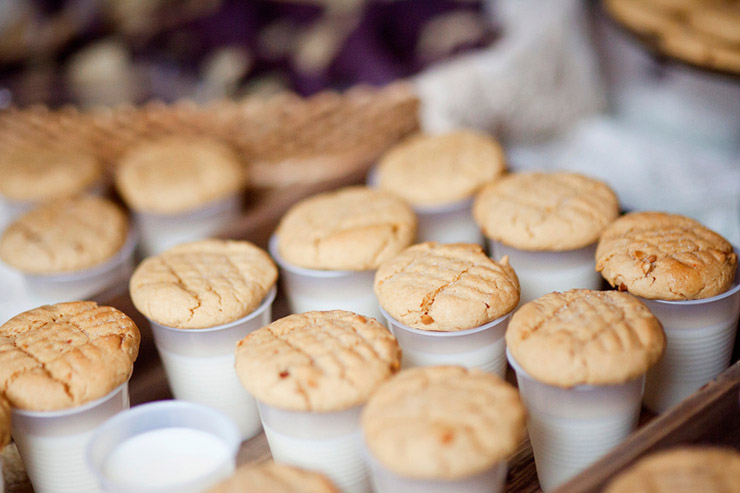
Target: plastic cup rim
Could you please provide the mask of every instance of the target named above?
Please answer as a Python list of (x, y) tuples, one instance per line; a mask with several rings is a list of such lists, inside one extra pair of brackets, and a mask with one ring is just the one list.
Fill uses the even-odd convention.
[(12, 413), (17, 414), (24, 417), (37, 419), (52, 418), (58, 418), (83, 412), (94, 408), (106, 401), (122, 390), (129, 382), (130, 378), (108, 393), (103, 396), (92, 401), (87, 402), (78, 406), (69, 408), (47, 411), (39, 411), (22, 409), (11, 407)]
[(215, 213), (220, 212), (222, 208), (228, 211), (229, 202), (236, 201), (241, 198), (241, 191), (236, 191), (235, 193), (219, 198), (215, 199), (185, 210), (171, 213), (154, 212), (150, 212), (143, 210), (132, 210), (135, 216), (143, 217), (158, 220), (177, 220), (207, 217)]
[(383, 315), (387, 319), (393, 320), (393, 325), (413, 334), (438, 338), (450, 338), (467, 336), (482, 332), (499, 324), (511, 315), (512, 311), (509, 312), (488, 323), (472, 328), (455, 331), (427, 331), (410, 327), (400, 322), (393, 317), (380, 305), (379, 309)]
[(506, 352), (506, 356), (509, 363), (512, 367), (517, 375), (517, 377), (521, 375), (530, 380), (538, 383), (539, 384), (566, 391), (586, 392), (594, 390), (606, 389), (624, 386), (636, 380), (643, 378), (644, 374), (642, 374), (634, 378), (621, 383), (607, 384), (580, 384), (569, 387), (563, 387), (540, 381), (533, 377), (520, 366), (511, 353), (509, 348), (507, 345)]
[(125, 240), (122, 246), (114, 255), (104, 262), (88, 268), (65, 272), (56, 272), (47, 274), (20, 272), (26, 278), (33, 281), (50, 282), (69, 282), (86, 279), (103, 273), (110, 270), (126, 261), (133, 253), (139, 240), (139, 236), (135, 229), (129, 223), (129, 229)]
[(336, 278), (354, 275), (370, 273), (376, 269), (360, 270), (357, 271), (349, 270), (311, 269), (288, 263), (279, 255), (277, 248), (278, 238), (278, 234), (272, 234), (268, 242), (268, 251), (280, 268), (292, 273), (306, 277), (321, 278)]
[(178, 333), (201, 333), (216, 332), (237, 326), (247, 322), (261, 315), (275, 300), (277, 292), (277, 286), (273, 285), (258, 307), (248, 314), (236, 320), (227, 323), (205, 328), (178, 328), (168, 326), (147, 318), (150, 324), (154, 324), (166, 330)]

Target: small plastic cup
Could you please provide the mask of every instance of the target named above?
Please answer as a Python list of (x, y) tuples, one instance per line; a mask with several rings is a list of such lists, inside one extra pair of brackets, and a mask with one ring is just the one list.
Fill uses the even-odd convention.
[(528, 413), (527, 427), (534, 455), (537, 474), (540, 485), (544, 491), (553, 490), (589, 466), (616, 446), (636, 428), (639, 419), (645, 379), (644, 375), (619, 385), (580, 385), (570, 388), (563, 388), (539, 382), (527, 374), (518, 364), (507, 349), (507, 358), (516, 374), (520, 395)]
[(506, 462), (499, 462), (490, 469), (476, 475), (456, 480), (428, 480), (403, 477), (385, 467), (366, 449), (366, 458), (371, 474), (371, 478), (374, 491), (386, 493), (498, 493), (504, 490), (507, 471)]
[(277, 235), (272, 235), (269, 241), (268, 248), (270, 254), (280, 268), (280, 277), (283, 283), (290, 308), (292, 313), (302, 313), (310, 311), (322, 311), (339, 309), (349, 311), (381, 320), (381, 314), (374, 291), (374, 282), (375, 270), (357, 271), (308, 269), (288, 263), (278, 253), (278, 239)]
[(501, 258), (505, 255), (509, 255), (509, 262), (516, 272), (519, 280), (521, 292), (519, 306), (528, 302), (555, 291), (564, 291), (577, 288), (596, 290), (601, 289), (603, 280), (601, 276), (595, 269), (595, 259), (596, 243), (583, 248), (559, 252), (551, 251), (528, 251), (517, 249), (489, 239), (489, 250), (493, 258)]
[(198, 404), (169, 400), (140, 405), (118, 415), (101, 425), (94, 434), (87, 449), (86, 458), (99, 486), (104, 492), (127, 493), (133, 491), (144, 493), (194, 493), (201, 492), (218, 482), (231, 476), (236, 469), (236, 457), (241, 441), (236, 425), (226, 416), (214, 409)]
[(35, 492), (73, 493), (98, 492), (99, 488), (96, 478), (85, 459), (85, 452), (96, 428), (108, 419), (129, 407), (128, 381), (102, 398), (71, 409), (41, 412), (12, 409), (12, 434)]
[[(644, 401), (646, 406), (653, 411), (661, 413), (683, 400), (729, 367), (735, 341), (740, 313), (740, 275), (736, 274), (734, 282), (728, 291), (719, 295), (704, 299), (681, 301), (671, 301), (640, 299), (661, 322), (666, 334), (666, 347), (662, 358), (648, 371)], [(736, 247), (735, 252), (740, 254)]]
[(165, 326), (149, 320), (153, 333), (154, 341), (165, 370), (170, 388), (175, 398), (211, 406), (221, 411), (236, 423), (243, 439), (251, 438), (260, 432), (261, 426), (256, 401), (242, 386), (235, 372), (235, 344), (251, 332), (271, 323), (272, 305), (275, 298), (277, 289), (273, 287), (260, 305), (251, 314), (230, 323), (202, 329), (182, 329)]
[(235, 220), (240, 216), (242, 204), (242, 194), (236, 194), (224, 199), (215, 201), (194, 210), (176, 214), (159, 214), (134, 211), (133, 215), (136, 226), (140, 233), (142, 250), (146, 256), (156, 255), (172, 247), (185, 242), (207, 238), (217, 233), (224, 227)]
[(484, 239), (479, 226), (474, 219), (472, 213), (473, 198), (441, 206), (431, 207), (414, 206), (413, 208), (418, 218), (417, 242), (434, 241), (442, 243), (456, 243), (460, 242), (484, 245)]
[(134, 266), (134, 255), (138, 237), (134, 231), (130, 230), (125, 242), (121, 249), (107, 261), (92, 268), (69, 272), (54, 274), (34, 274), (22, 273), (29, 297), (33, 302), (34, 306), (87, 299), (92, 296), (98, 296), (109, 288), (119, 286), (124, 289), (132, 273)]
[[(411, 205), (418, 218), (416, 242), (435, 241), (441, 243), (472, 243), (484, 246), (484, 238), (478, 225), (473, 218), (472, 209), (474, 197), (447, 204), (434, 206), (425, 206)], [(377, 167), (373, 167), (368, 174), (367, 181), (368, 186), (378, 187)]]
[(379, 309), (387, 322), (389, 328), (402, 348), (402, 367), (449, 365), (459, 365), (471, 368), (477, 368), (504, 378), (507, 370), (505, 334), (511, 316), (511, 312), (493, 321), (475, 328), (451, 332), (427, 331), (410, 327), (396, 320), (381, 307)]
[(282, 462), (311, 470), (322, 472), (334, 482), (341, 491), (348, 493), (369, 493), (371, 489), (369, 474), (364, 456), (362, 436), (359, 420), (362, 406), (358, 406), (342, 411), (321, 413), (317, 412), (289, 411), (277, 408), (258, 401), (263, 425), (272, 456), (276, 462)]

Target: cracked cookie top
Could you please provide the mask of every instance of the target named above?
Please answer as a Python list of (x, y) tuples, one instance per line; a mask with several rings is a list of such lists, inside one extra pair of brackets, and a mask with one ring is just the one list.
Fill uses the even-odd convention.
[(360, 271), (376, 269), (382, 262), (392, 257), (411, 244), (415, 239), (417, 223), (416, 215), (407, 203), (389, 192), (360, 186), (354, 186), (312, 196), (297, 203), (283, 216), (276, 231), (278, 239), (278, 252), (285, 261), (301, 267), (315, 269)]
[(247, 491), (251, 493), (293, 493), (297, 492), (318, 493), (339, 493), (339, 491), (326, 476), (316, 471), (312, 471), (282, 463), (266, 462), (255, 466), (251, 464), (239, 467), (231, 477), (217, 484), (209, 489), (207, 493), (239, 493)]
[(485, 134), (469, 130), (464, 130), (443, 134), (418, 134), (408, 138), (388, 151), (379, 162), (377, 169), (378, 187), (400, 196), (414, 206), (436, 206), (448, 204), (471, 198), (482, 186), (500, 176), (506, 170), (505, 157), (501, 146), (492, 138)]
[(335, 310), (322, 312), (311, 312), (289, 315), (253, 332), (239, 342), (236, 349), (236, 371), (244, 387), (259, 400), (269, 405), (286, 410), (326, 412), (338, 411), (364, 404), (373, 391), (400, 368), (401, 351), (396, 340), (388, 330), (374, 319), (346, 311)]
[(0, 195), (12, 201), (43, 201), (71, 196), (81, 192), (102, 178), (103, 167), (92, 154), (66, 149), (50, 149), (19, 147), (0, 154)]
[(129, 289), (134, 306), (148, 318), (161, 325), (184, 329), (195, 329), (211, 327), (228, 323), (248, 315), (258, 307), (277, 280), (277, 268), (267, 253), (260, 248), (246, 241), (208, 239), (178, 245), (158, 255), (145, 259), (135, 270), (130, 280)]
[(636, 212), (622, 216), (604, 231), (596, 251), (596, 268), (611, 285), (619, 289), (647, 299), (674, 300), (686, 300), (712, 297), (728, 290), (734, 281), (737, 267), (737, 256), (729, 242), (697, 221), (687, 217), (659, 212)]
[(144, 142), (131, 148), (121, 159), (116, 169), (115, 180), (116, 187), (129, 207), (137, 211), (160, 214), (175, 214), (189, 211), (239, 192), (245, 183), (245, 169), (234, 152), (226, 145), (213, 139), (185, 137), (167, 137), (157, 140)]
[(586, 384), (599, 385), (620, 384), (644, 374), (662, 355), (665, 345), (665, 336), (660, 322), (641, 301), (629, 294), (615, 291), (595, 291), (583, 289), (575, 289), (564, 292), (554, 292), (525, 304), (515, 312), (508, 326), (505, 337), (507, 346), (515, 360), (532, 378), (548, 384), (564, 387)]
[(379, 388), (370, 399), (363, 411), (361, 419), (365, 442), (375, 458), (387, 468), (404, 477), (420, 479), (458, 479), (484, 472), (513, 453), (523, 436), (525, 428), (525, 411), (516, 389), (499, 378), (480, 370), (451, 366), (407, 368)]
[(114, 308), (87, 301), (42, 306), (17, 315), (0, 327), (0, 389), (12, 407), (36, 411), (47, 411), (71, 408), (101, 398), (129, 379), (139, 350), (140, 334), (136, 325), (128, 316)]
[(375, 275), (374, 290), (381, 306), (398, 321), (413, 328), (432, 331), (455, 331), (474, 328), (492, 321), (508, 313), (518, 305), (520, 292), (517, 276), (505, 256), (500, 263), (488, 257), (480, 245), (463, 243), (445, 244), (427, 242), (411, 246), (379, 267)]
[(47, 203), (21, 216), (4, 231), (0, 240), (0, 258), (9, 265), (22, 271), (34, 274), (52, 274), (74, 271), (89, 268), (104, 263), (120, 250), (125, 242), (129, 229), (127, 217), (120, 208), (108, 200), (94, 196), (79, 196), (74, 198), (62, 199)]
[(609, 186), (600, 181), (580, 174), (564, 172), (528, 172), (510, 174), (486, 186), (476, 197), (473, 208), (474, 219), (488, 238), (518, 249), (534, 251), (561, 251), (581, 248), (596, 242), (604, 229), (617, 217), (619, 209), (617, 196)]
[(641, 459), (613, 479), (607, 486), (604, 493), (739, 493), (740, 489), (740, 452), (730, 447), (706, 446), (682, 446), (651, 454)]

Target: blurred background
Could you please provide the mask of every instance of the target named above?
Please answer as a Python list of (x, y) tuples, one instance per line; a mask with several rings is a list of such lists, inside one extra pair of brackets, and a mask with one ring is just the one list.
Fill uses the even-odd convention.
[[(326, 88), (342, 90), (360, 84), (382, 85), (401, 78), (411, 80), (421, 100), (421, 124), (424, 131), (439, 132), (463, 126), (489, 131), (506, 145), (510, 169), (570, 169), (601, 178), (615, 188), (625, 210), (662, 210), (692, 216), (740, 245), (740, 41), (732, 37), (733, 18), (740, 34), (740, 3), (735, 0), (653, 0), (621, 2), (626, 18), (594, 0), (73, 0), (0, 0), (0, 107), (42, 104), (57, 107), (68, 104), (85, 107), (186, 99), (203, 102), (226, 98), (258, 97), (288, 90), (306, 96)], [(687, 27), (710, 4), (728, 9), (729, 37), (705, 36), (700, 43), (686, 37)], [(655, 43), (657, 31), (682, 34), (676, 47), (704, 58), (681, 59)], [(728, 60), (722, 67), (708, 62)]]

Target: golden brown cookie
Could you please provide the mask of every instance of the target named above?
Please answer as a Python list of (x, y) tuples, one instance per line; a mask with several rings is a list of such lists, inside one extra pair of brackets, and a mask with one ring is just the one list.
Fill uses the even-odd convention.
[(205, 328), (228, 323), (248, 315), (258, 307), (277, 280), (277, 268), (264, 250), (246, 241), (208, 239), (178, 245), (156, 256), (145, 259), (135, 270), (130, 280), (129, 287), (132, 300), (137, 309), (149, 319), (166, 326), (187, 329)]
[(282, 217), (277, 229), (279, 254), (285, 261), (301, 267), (316, 269), (361, 271), (375, 269), (384, 261), (394, 256), (413, 242), (416, 234), (417, 218), (410, 206), (403, 200), (388, 192), (361, 186), (354, 186), (312, 196), (297, 203)]
[(643, 458), (615, 477), (607, 486), (604, 493), (740, 493), (740, 452), (728, 447), (682, 446), (676, 448), (654, 453)]
[(379, 188), (389, 191), (401, 197), (414, 206), (439, 206), (471, 198), (484, 185), (500, 176), (505, 170), (506, 166), (504, 153), (500, 145), (491, 137), (485, 134), (470, 130), (461, 130), (454, 132), (436, 135), (418, 134), (407, 139), (389, 150), (381, 159), (377, 168), (377, 179)]
[(307, 470), (285, 464), (277, 464), (273, 462), (269, 462), (256, 465), (244, 465), (238, 468), (232, 477), (219, 483), (208, 490), (208, 493), (240, 493), (244, 492), (259, 493), (339, 493), (339, 491), (328, 478), (319, 472)]
[(524, 250), (541, 251), (563, 251), (584, 247), (597, 241), (602, 231), (617, 217), (619, 209), (617, 197), (610, 187), (601, 181), (580, 174), (565, 172), (529, 172), (510, 174), (488, 185), (477, 195), (473, 209), (475, 219), (487, 237), (512, 247)]
[(661, 324), (645, 305), (632, 295), (615, 291), (598, 291), (576, 289), (563, 292), (554, 292), (523, 305), (513, 315), (505, 335), (507, 346), (515, 360), (533, 379), (552, 385), (567, 387), (584, 384), (599, 385), (620, 384), (644, 374), (662, 355), (665, 345), (665, 337)]
[(678, 21), (672, 16), (670, 10), (666, 9), (664, 5), (656, 5), (652, 2), (644, 0), (604, 0), (604, 5), (609, 13), (618, 21), (624, 24), (633, 30), (641, 34), (652, 35), (659, 33), (671, 28), (676, 25)]
[(427, 242), (411, 246), (392, 259), (382, 264), (375, 275), (374, 289), (380, 305), (399, 322), (414, 328), (433, 331), (455, 331), (474, 328), (494, 320), (513, 310), (519, 302), (519, 285), (517, 277), (506, 256), (500, 263), (488, 257), (480, 245), (460, 243), (446, 244)]
[(483, 472), (509, 456), (523, 438), (525, 427), (525, 411), (516, 389), (499, 378), (479, 370), (452, 366), (407, 368), (379, 388), (370, 399), (363, 411), (361, 421), (365, 442), (375, 458), (385, 467), (402, 476), (419, 479), (459, 479)]
[(740, 46), (734, 47), (723, 43), (715, 38), (710, 38), (703, 34), (682, 25), (679, 27), (665, 30), (659, 41), (659, 46), (665, 53), (690, 63), (725, 71), (740, 72)]
[(0, 195), (11, 201), (29, 202), (44, 201), (72, 196), (90, 187), (102, 178), (102, 166), (94, 155), (78, 151), (63, 149), (52, 149), (19, 147), (0, 153)]
[(698, 8), (690, 10), (687, 15), (688, 23), (695, 32), (709, 39), (715, 39), (723, 43), (734, 45), (740, 52), (740, 4), (736, 2), (717, 2), (709, 8)]
[(128, 316), (112, 307), (99, 306), (94, 302), (71, 302), (43, 306), (17, 315), (0, 327), (0, 390), (14, 408), (38, 411), (46, 411), (72, 408), (104, 396), (129, 379), (139, 350), (140, 336), (138, 328)]
[(401, 351), (393, 335), (377, 321), (348, 311), (334, 310), (289, 315), (251, 333), (236, 345), (236, 371), (244, 387), (259, 400), (269, 405), (286, 410), (326, 412), (339, 411), (363, 404), (377, 387), (400, 368)]
[(657, 212), (636, 212), (622, 216), (604, 231), (596, 251), (596, 269), (613, 286), (643, 298), (667, 300), (682, 300), (706, 298), (725, 292), (733, 283), (737, 267), (737, 256), (729, 242), (697, 221), (684, 216)]
[(161, 214), (172, 214), (186, 212), (215, 201), (226, 198), (240, 191), (245, 183), (245, 171), (236, 154), (226, 145), (214, 140), (202, 138), (167, 137), (135, 145), (122, 157), (116, 169), (115, 178), (116, 187), (128, 206), (137, 211)]
[(50, 274), (74, 271), (89, 268), (103, 263), (113, 257), (124, 245), (129, 229), (127, 217), (117, 205), (105, 199), (94, 196), (79, 196), (47, 203), (19, 217), (5, 230), (0, 238), (0, 258), (9, 265), (24, 272), (38, 274)]

